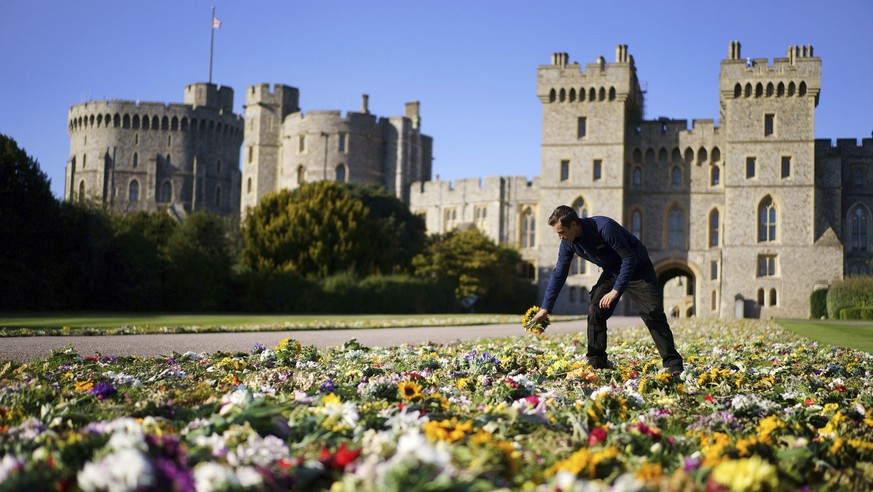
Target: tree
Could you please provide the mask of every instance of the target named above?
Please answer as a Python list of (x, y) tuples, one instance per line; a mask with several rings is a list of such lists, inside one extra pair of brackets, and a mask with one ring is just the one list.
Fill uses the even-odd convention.
[(173, 231), (166, 244), (166, 254), (169, 264), (166, 286), (166, 306), (174, 309), (197, 310), (218, 310), (226, 305), (232, 262), (222, 219), (208, 212), (199, 211), (189, 215), (182, 224)]
[(380, 270), (400, 272), (410, 270), (412, 258), (423, 250), (426, 239), (426, 227), (424, 219), (420, 216), (412, 213), (404, 203), (381, 187), (373, 185), (347, 184), (351, 197), (361, 200), (370, 210), (370, 218), (382, 223), (386, 230), (382, 238), (384, 240), (379, 257), (381, 261)]
[(253, 270), (292, 272), (302, 276), (322, 278), (344, 271), (352, 271), (362, 276), (378, 270), (381, 243), (379, 239), (386, 231), (380, 223), (370, 218), (370, 211), (361, 200), (352, 198), (344, 186), (327, 180), (305, 184), (293, 191), (285, 190), (265, 196), (257, 207), (247, 216), (243, 233), (243, 261)]
[(536, 288), (519, 277), (518, 268), (521, 258), (518, 252), (510, 248), (499, 246), (477, 229), (460, 230), (453, 231), (441, 237), (433, 237), (423, 253), (412, 259), (416, 274), (447, 280), (455, 286), (455, 294), (460, 299), (469, 296), (477, 296), (479, 300), (476, 306), (479, 311), (483, 310), (516, 312), (525, 310), (535, 300)]
[(0, 309), (36, 309), (45, 307), (52, 302), (51, 297), (58, 257), (54, 235), (59, 224), (58, 203), (50, 191), (50, 181), (37, 162), (18, 146), (12, 138), (0, 134), (0, 232)]

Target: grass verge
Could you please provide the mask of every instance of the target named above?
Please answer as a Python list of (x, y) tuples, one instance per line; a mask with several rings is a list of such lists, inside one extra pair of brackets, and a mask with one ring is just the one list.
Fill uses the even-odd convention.
[(784, 328), (796, 334), (827, 345), (845, 347), (863, 351), (873, 354), (873, 323), (867, 322), (855, 322), (824, 320), (780, 320), (776, 321)]
[[(170, 333), (193, 333), (343, 329), (473, 325), (519, 323), (522, 315), (490, 314), (355, 315), (318, 315), (242, 314), (112, 313), (10, 313), (0, 314), (0, 336), (79, 335), (108, 335)], [(578, 320), (579, 316), (553, 316), (553, 321)]]

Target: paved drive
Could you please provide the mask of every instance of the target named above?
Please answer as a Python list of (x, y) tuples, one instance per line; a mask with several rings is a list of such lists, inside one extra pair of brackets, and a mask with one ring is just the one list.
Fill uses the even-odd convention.
[[(303, 345), (314, 345), (321, 348), (340, 345), (352, 338), (369, 347), (388, 346), (409, 343), (420, 344), (428, 341), (442, 343), (463, 339), (497, 338), (523, 334), (520, 323), (490, 325), (364, 329), (322, 330), (266, 332), (133, 335), (95, 336), (45, 336), (0, 338), (0, 360), (26, 361), (47, 356), (51, 350), (71, 346), (82, 356), (99, 354), (117, 356), (133, 355), (144, 356), (158, 356), (184, 352), (249, 351), (257, 341), (268, 347), (273, 347), (281, 340), (288, 337), (300, 340)], [(586, 332), (586, 320), (553, 323), (546, 333)], [(617, 317), (610, 318), (609, 325), (611, 329), (643, 324), (639, 317)]]

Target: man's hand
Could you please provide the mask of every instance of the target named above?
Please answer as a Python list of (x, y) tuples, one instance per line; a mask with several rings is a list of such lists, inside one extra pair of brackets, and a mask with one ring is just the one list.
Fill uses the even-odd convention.
[(534, 316), (532, 320), (535, 322), (539, 322), (542, 318), (548, 319), (549, 313), (549, 311), (545, 309), (541, 308)]
[(618, 291), (613, 289), (608, 293), (602, 297), (599, 304), (600, 308), (604, 309), (608, 309), (616, 302), (620, 295)]

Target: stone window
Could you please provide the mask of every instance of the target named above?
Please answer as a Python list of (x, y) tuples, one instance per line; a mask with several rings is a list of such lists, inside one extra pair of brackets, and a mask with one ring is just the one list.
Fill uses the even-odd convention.
[(602, 160), (597, 159), (599, 160), (594, 160), (593, 165), (593, 180), (597, 181), (601, 179), (602, 175)]
[(216, 174), (219, 175), (221, 174), (221, 162), (219, 159), (216, 163)]
[(781, 97), (784, 96), (785, 92), (785, 87), (783, 82), (779, 82), (778, 86), (777, 87), (777, 97)]
[(345, 183), (347, 180), (346, 166), (342, 163), (336, 166), (336, 182)]
[(768, 254), (766, 255), (758, 255), (758, 277), (773, 277), (777, 275), (777, 255), (772, 255)]
[(298, 139), (298, 153), (302, 153), (305, 152), (305, 135), (300, 135)]
[[(860, 188), (864, 186), (864, 170), (862, 166), (854, 166), (852, 169), (852, 183), (853, 187)], [(83, 169), (84, 167), (84, 159), (83, 161)]]
[(253, 146), (249, 146), (247, 150), (248, 152), (248, 162), (251, 163), (253, 162)]
[(794, 82), (790, 82), (788, 86), (788, 90), (787, 95), (790, 96), (794, 96), (796, 90), (796, 86)]
[(138, 145), (139, 141), (138, 134), (139, 133), (135, 134), (134, 144), (137, 145)]
[(521, 238), (522, 248), (531, 248), (535, 247), (535, 217), (532, 208), (528, 207), (524, 209), (522, 216), (522, 223)]
[(804, 81), (800, 81), (802, 82), (799, 84), (798, 95), (799, 96), (805, 96), (807, 91), (807, 87)]
[(85, 154), (83, 154), (82, 159), (82, 168), (83, 170), (86, 168), (87, 164), (87, 155)]
[(720, 181), (720, 169), (719, 167), (714, 165), (711, 169), (711, 186), (715, 186), (719, 185)]
[(758, 292), (757, 293), (757, 304), (760, 305), (764, 305), (765, 299), (765, 293), (763, 288), (759, 288)]
[(716, 311), (717, 309), (717, 295), (716, 290), (712, 290), (711, 293), (711, 311)]
[(719, 247), (719, 213), (718, 209), (713, 209), (710, 214), (709, 221), (709, 247)]
[(125, 128), (130, 128), (130, 118), (129, 114), (125, 114), (122, 121), (122, 127)]
[(632, 172), (632, 183), (634, 187), (639, 188), (641, 185), (641, 176), (642, 172), (640, 167), (634, 167), (633, 171)]
[(139, 184), (137, 180), (132, 180), (129, 185), (128, 196), (129, 201), (134, 202), (139, 202)]
[(220, 185), (217, 185), (215, 191), (215, 207), (220, 207), (221, 205), (221, 201), (222, 189)]
[(249, 195), (252, 191), (252, 180), (250, 176), (247, 180), (247, 193), (249, 193)]
[(772, 198), (768, 196), (763, 199), (759, 205), (758, 210), (759, 219), (758, 222), (759, 229), (758, 242), (771, 242), (776, 240), (776, 222), (777, 224), (776, 208)]
[(569, 92), (569, 102), (575, 102), (576, 98), (576, 92), (575, 88), (571, 88)]
[(711, 261), (711, 265), (710, 278), (712, 280), (717, 280), (718, 278), (718, 262), (716, 261)]
[(633, 210), (631, 217), (631, 233), (638, 239), (642, 239), (642, 227), (641, 212), (638, 210)]
[(735, 86), (734, 91), (734, 98), (740, 98), (742, 94), (742, 88), (740, 84), (738, 82)]
[(341, 153), (346, 153), (347, 149), (346, 143), (347, 135), (344, 133), (340, 133), (338, 139), (338, 151)]
[(668, 154), (666, 149), (662, 147), (659, 151), (658, 155), (658, 159), (660, 164), (666, 164), (667, 160)]
[(521, 276), (526, 279), (531, 280), (536, 280), (536, 269), (534, 265), (530, 262), (522, 261), (519, 266), (521, 272)]
[(477, 229), (481, 231), (485, 230), (487, 211), (486, 206), (475, 206), (474, 209), (474, 223)]
[(706, 148), (702, 147), (698, 150), (697, 161), (698, 165), (700, 165), (707, 161), (708, 155)]
[(559, 92), (559, 101), (561, 102), (565, 102), (566, 98), (566, 92), (564, 88), (561, 88)]
[(78, 199), (79, 202), (83, 202), (85, 201), (86, 193), (86, 188), (85, 181), (81, 180), (79, 184)]
[(583, 218), (588, 218), (588, 213), (586, 204), (583, 198), (579, 197), (573, 202), (572, 207), (576, 212), (578, 217)]
[(166, 203), (172, 201), (173, 195), (173, 189), (171, 181), (166, 180), (161, 184), (160, 195), (160, 201)]
[(582, 275), (586, 274), (587, 268), (587, 262), (582, 258), (577, 255), (575, 255), (571, 261), (570, 274), (573, 275)]
[(569, 170), (570, 160), (562, 160), (560, 163), (560, 181), (567, 181), (569, 178)]
[(720, 150), (718, 147), (714, 147), (711, 153), (711, 162), (715, 163), (721, 160)]
[(549, 102), (554, 103), (556, 100), (556, 93), (555, 89), (551, 89), (550, 91), (549, 98)]
[(764, 136), (770, 136), (774, 134), (775, 116), (774, 114), (764, 114)]
[(138, 166), (138, 153), (136, 152), (134, 152), (132, 162), (132, 166), (135, 170)]
[(297, 185), (301, 185), (305, 183), (305, 168), (303, 165), (299, 165), (297, 169)]
[(783, 156), (781, 159), (781, 176), (783, 179), (791, 176), (791, 157), (787, 156)]
[(680, 185), (681, 183), (682, 176), (681, 169), (677, 166), (676, 166), (672, 168), (671, 173), (671, 184), (675, 186)]
[(610, 101), (614, 101), (616, 98), (616, 92), (614, 87), (610, 87), (609, 92), (609, 99)]
[(456, 209), (446, 209), (444, 212), (444, 231), (447, 232), (452, 230), (456, 227), (457, 213)]
[(587, 117), (579, 117), (577, 121), (577, 138), (581, 138), (587, 135)]
[(684, 215), (678, 205), (673, 205), (668, 214), (668, 226), (667, 230), (668, 234), (668, 248), (684, 248)]
[(596, 99), (596, 91), (593, 87), (589, 89), (589, 101), (594, 102)]
[(746, 179), (754, 178), (756, 174), (756, 157), (746, 157)]
[(775, 288), (771, 288), (769, 294), (769, 305), (774, 307), (777, 303), (777, 292)]
[(759, 97), (763, 96), (763, 85), (760, 83), (758, 83), (755, 88), (755, 97)]
[(772, 97), (774, 94), (774, 87), (772, 83), (773, 82), (769, 82), (766, 88), (766, 96), (768, 97)]
[(857, 206), (854, 211), (850, 213), (850, 249), (853, 251), (868, 251), (868, 246), (869, 231), (868, 228), (869, 221), (867, 213), (863, 210), (861, 206)]

